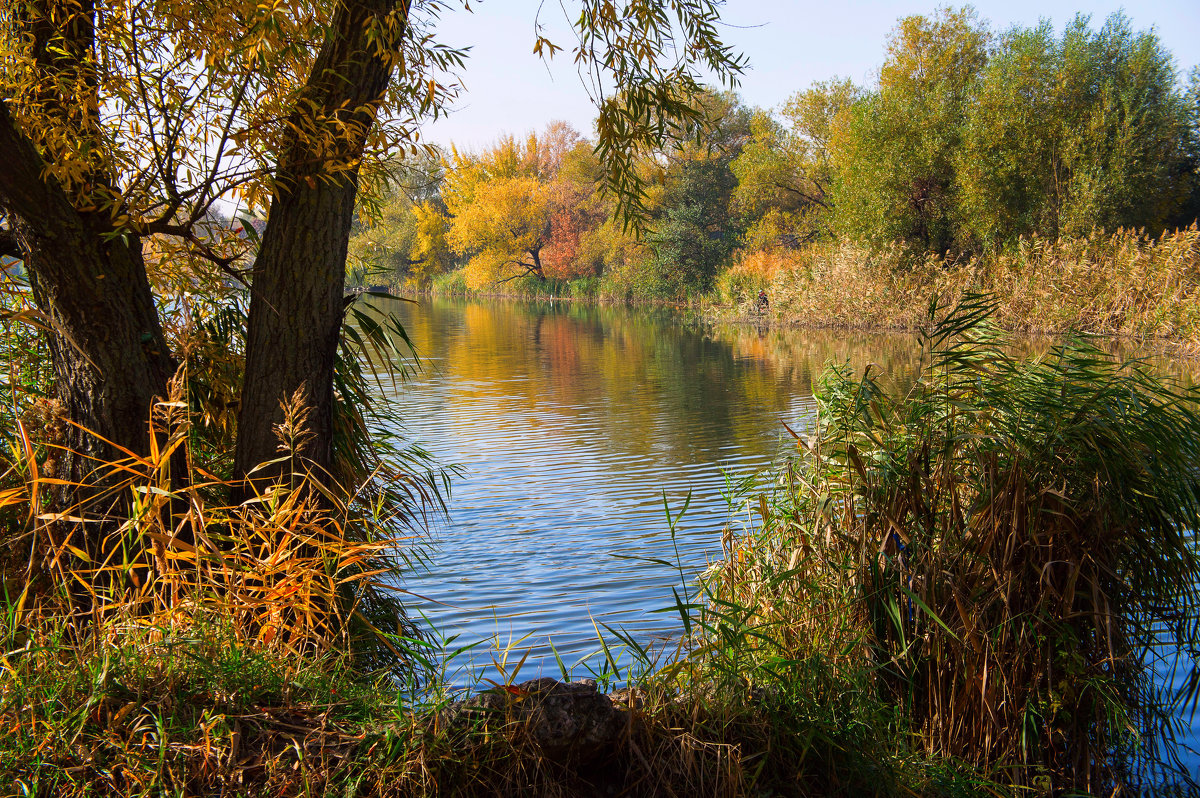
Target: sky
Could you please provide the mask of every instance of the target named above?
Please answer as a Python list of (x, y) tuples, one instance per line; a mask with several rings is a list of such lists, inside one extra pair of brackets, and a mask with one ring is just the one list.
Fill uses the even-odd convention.
[[(570, 62), (569, 49), (573, 40), (561, 7), (555, 0), (472, 0), (470, 13), (451, 6), (437, 23), (438, 39), (447, 45), (472, 47), (462, 77), (465, 89), (448, 117), (425, 126), (423, 139), (473, 150), (485, 147), (506, 133), (519, 135), (544, 128), (549, 121), (562, 120), (589, 135), (594, 112), (586, 89)], [(883, 61), (887, 36), (899, 18), (912, 14), (931, 14), (941, 3), (900, 0), (790, 2), (786, 0), (728, 0), (722, 11), (721, 37), (750, 58), (750, 67), (737, 90), (748, 104), (771, 109), (815, 81), (839, 76), (870, 85)], [(1060, 0), (985, 0), (973, 6), (999, 32), (1014, 25), (1032, 26), (1045, 17), (1059, 30), (1078, 12), (1090, 14), (1097, 29), (1108, 15), (1123, 8), (1134, 30), (1155, 29), (1166, 49), (1173, 53), (1181, 76), (1200, 63), (1200, 0), (1149, 0), (1126, 6), (1118, 2), (1081, 5)], [(536, 39), (535, 20), (541, 20), (545, 35), (565, 49), (548, 65), (531, 52)]]

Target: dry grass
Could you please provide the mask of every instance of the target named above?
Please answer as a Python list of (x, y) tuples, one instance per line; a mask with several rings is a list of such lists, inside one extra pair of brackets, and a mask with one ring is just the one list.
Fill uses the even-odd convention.
[(1113, 337), (1150, 340), (1193, 352), (1200, 352), (1200, 232), (1195, 225), (1154, 239), (1135, 231), (1097, 232), (1086, 238), (1054, 241), (1024, 239), (1013, 249), (993, 257), (959, 260), (931, 256), (916, 259), (900, 246), (871, 251), (850, 243), (820, 244), (799, 250), (746, 253), (719, 281), (719, 299), (748, 313), (754, 295), (761, 286), (771, 295), (771, 317), (778, 321), (816, 327), (916, 330), (923, 322), (925, 309), (934, 295), (952, 303), (968, 292), (991, 292), (997, 303), (995, 322), (1005, 329), (1024, 333), (1061, 334), (1070, 330)]
[(107, 505), (129, 510), (125, 515), (107, 517), (81, 508), (47, 505), (47, 498), (59, 495), (65, 481), (42, 472), (61, 446), (43, 440), (40, 447), (22, 421), (17, 421), (18, 462), (24, 473), (18, 484), (0, 494), (0, 510), (20, 510), (19, 527), (6, 535), (6, 546), (24, 553), (24, 562), (16, 578), (24, 586), (15, 597), (17, 612), (64, 614), (102, 636), (111, 621), (144, 620), (165, 629), (188, 624), (193, 613), (216, 614), (229, 621), (231, 633), (280, 656), (344, 647), (361, 599), (357, 584), (381, 572), (370, 565), (405, 545), (379, 523), (352, 512), (353, 493), (339, 495), (314, 480), (311, 489), (281, 487), (238, 506), (215, 504), (211, 497), (229, 494), (230, 485), (195, 467), (186, 485), (172, 479), (171, 466), (190, 438), (189, 418), (177, 384), (172, 398), (156, 406), (150, 452), (143, 456), (126, 450), (124, 459), (94, 465), (91, 475), (103, 494), (88, 489), (89, 507)]

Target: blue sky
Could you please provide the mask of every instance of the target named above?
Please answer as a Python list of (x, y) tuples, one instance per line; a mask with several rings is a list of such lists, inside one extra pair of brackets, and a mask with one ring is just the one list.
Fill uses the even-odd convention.
[[(439, 39), (447, 44), (473, 47), (463, 79), (466, 88), (449, 117), (427, 126), (422, 137), (445, 144), (451, 141), (471, 149), (487, 145), (503, 133), (522, 134), (557, 119), (565, 120), (584, 133), (589, 133), (594, 110), (568, 56), (562, 53), (548, 66), (532, 53), (539, 6), (544, 29), (553, 41), (568, 47), (573, 40), (556, 0), (474, 0), (470, 13), (451, 7), (438, 23)], [(813, 82), (838, 75), (869, 84), (883, 59), (886, 40), (898, 17), (931, 13), (940, 4), (887, 0), (843, 2), (789, 2), (785, 0), (729, 0), (723, 11), (723, 37), (750, 58), (751, 70), (744, 76), (738, 91), (749, 104), (772, 108)], [(1029, 26), (1046, 17), (1059, 29), (1079, 11), (1091, 15), (1095, 28), (1112, 12), (1123, 9), (1137, 31), (1154, 27), (1165, 47), (1173, 53), (1181, 75), (1200, 63), (1200, 0), (1154, 0), (1135, 4), (1095, 3), (1084, 6), (1058, 0), (987, 1), (974, 4), (980, 15), (999, 31), (1015, 24)]]

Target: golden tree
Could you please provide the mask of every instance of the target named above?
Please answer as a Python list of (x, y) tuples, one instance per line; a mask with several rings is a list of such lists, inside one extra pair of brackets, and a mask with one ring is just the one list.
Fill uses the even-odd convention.
[(453, 146), (446, 160), (442, 197), (450, 219), (446, 240), (456, 254), (469, 258), (466, 274), (469, 286), (476, 288), (530, 274), (544, 280), (539, 254), (547, 239), (549, 220), (548, 196), (543, 181), (555, 166), (540, 149), (537, 134), (531, 134), (521, 141), (512, 136), (504, 136), (493, 146), (476, 153), (461, 152)]

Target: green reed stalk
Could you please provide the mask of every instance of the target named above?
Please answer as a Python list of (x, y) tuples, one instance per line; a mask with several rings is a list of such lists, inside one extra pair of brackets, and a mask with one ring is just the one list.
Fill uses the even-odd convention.
[(1195, 531), (1200, 525), (1200, 394), (1162, 379), (1140, 361), (1119, 361), (1077, 337), (1030, 361), (1016, 358), (991, 323), (997, 308), (992, 300), (970, 295), (950, 310), (933, 304), (921, 336), (925, 364), (916, 385), (900, 391), (878, 375), (831, 369), (818, 392), (819, 416), (815, 438), (784, 474), (784, 497), (772, 508), (762, 501), (763, 530), (743, 543), (728, 571), (724, 593), (754, 611), (754, 623), (774, 625), (772, 645), (800, 659), (824, 658), (835, 670), (870, 673), (871, 689), (902, 712), (905, 724), (928, 755), (966, 760), (1003, 782), (1041, 790), (1106, 794), (1117, 785), (1133, 787), (1163, 771), (1176, 729), (1172, 695), (1154, 680), (1151, 666), (1164, 633), (1197, 661), (1200, 573)]

